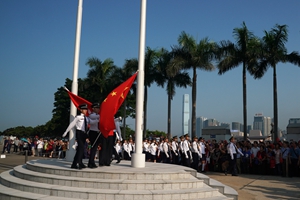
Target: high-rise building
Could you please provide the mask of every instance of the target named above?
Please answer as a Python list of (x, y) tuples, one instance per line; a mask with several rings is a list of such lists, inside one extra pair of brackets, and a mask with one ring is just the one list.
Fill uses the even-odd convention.
[(257, 113), (256, 115), (255, 113), (253, 125), (253, 130), (260, 130), (263, 136), (267, 136), (269, 135), (272, 128), (271, 126), (272, 120), (270, 117), (264, 117), (262, 113)]
[(289, 124), (300, 124), (300, 118), (290, 118), (289, 120)]
[(232, 122), (232, 130), (239, 130), (240, 132), (240, 123), (238, 122)]
[(247, 133), (250, 133), (250, 130), (254, 129), (252, 127), (252, 125), (248, 125), (247, 128)]
[(182, 135), (187, 134), (185, 133), (189, 133), (189, 121), (190, 117), (189, 108), (189, 94), (184, 94), (183, 97), (183, 103), (182, 120)]
[(208, 119), (204, 121), (204, 127), (213, 126), (219, 126), (219, 122), (215, 119)]
[(230, 129), (230, 124), (228, 123), (220, 123), (220, 126), (225, 128)]
[(244, 132), (244, 125), (242, 124), (240, 124), (240, 131), (243, 132)]
[(197, 117), (196, 120), (196, 136), (199, 137), (197, 138), (202, 137), (202, 130), (204, 127), (204, 121), (208, 119), (204, 117)]

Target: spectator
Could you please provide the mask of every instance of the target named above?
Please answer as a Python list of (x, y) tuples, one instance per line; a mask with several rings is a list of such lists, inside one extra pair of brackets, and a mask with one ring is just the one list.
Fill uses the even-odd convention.
[(42, 157), (44, 144), (43, 138), (40, 138), (37, 142), (37, 148), (38, 154), (36, 154), (40, 157)]
[(295, 141), (291, 142), (289, 153), (290, 157), (290, 166), (289, 171), (290, 169), (289, 173), (290, 177), (294, 177), (298, 176), (298, 169), (300, 165), (300, 150), (297, 145)]

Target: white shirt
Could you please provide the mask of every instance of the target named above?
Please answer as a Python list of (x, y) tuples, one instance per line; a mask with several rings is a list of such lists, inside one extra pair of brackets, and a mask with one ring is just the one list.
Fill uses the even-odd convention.
[(149, 152), (149, 143), (145, 142), (143, 144), (143, 151), (145, 152)]
[(227, 147), (228, 153), (229, 154), (230, 154), (232, 161), (234, 158), (233, 154), (241, 153), (239, 154), (243, 155), (243, 153), (238, 149), (234, 143), (230, 142)]
[(199, 144), (200, 146), (200, 150), (199, 148), (200, 154), (205, 154), (205, 150), (206, 146), (205, 145), (203, 142), (200, 142)]
[(252, 153), (255, 158), (257, 157), (257, 152), (261, 149), (258, 147), (252, 147), (251, 150), (251, 155)]
[(177, 154), (177, 152), (176, 152), (178, 149), (178, 143), (176, 141), (172, 141), (172, 150), (175, 154), (176, 156)]
[(76, 116), (74, 119), (69, 125), (67, 129), (63, 135), (64, 138), (70, 130), (75, 126), (76, 126), (76, 129), (85, 132), (85, 127), (84, 118), (86, 118), (86, 120), (87, 124), (91, 124), (98, 123), (98, 120), (92, 120), (88, 117), (85, 117), (83, 113), (80, 113), (82, 114)]
[(163, 151), (167, 157), (168, 159), (169, 157), (169, 147), (167, 142), (164, 142), (163, 145)]
[(150, 149), (149, 147), (151, 155), (156, 155), (156, 154), (158, 147), (155, 143), (153, 143), (150, 145)]
[(37, 143), (38, 144), (37, 147), (38, 149), (42, 149), (44, 145), (44, 142), (40, 140), (38, 140)]
[[(91, 122), (99, 122), (100, 115), (96, 113), (94, 113), (94, 112), (90, 114), (89, 117), (91, 120)], [(97, 131), (99, 131), (98, 123), (90, 123), (90, 130), (95, 131), (99, 132)]]
[(195, 153), (196, 153), (200, 156), (199, 148), (198, 147), (198, 143), (195, 141), (193, 141), (192, 146), (192, 152)]
[(182, 147), (184, 148), (182, 150), (186, 157), (187, 158), (188, 158), (188, 154), (186, 153), (190, 150), (189, 146), (189, 142), (186, 140), (184, 140), (183, 143)]
[(117, 153), (121, 153), (122, 151), (121, 147), (119, 143), (116, 143), (115, 148)]

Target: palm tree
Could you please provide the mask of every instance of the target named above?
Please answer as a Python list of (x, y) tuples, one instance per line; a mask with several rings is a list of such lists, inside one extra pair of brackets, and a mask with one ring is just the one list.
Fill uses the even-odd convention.
[(173, 98), (176, 93), (175, 91), (175, 87), (182, 87), (186, 88), (189, 85), (191, 85), (191, 80), (189, 74), (186, 72), (182, 72), (172, 65), (171, 66), (171, 61), (173, 57), (172, 53), (168, 52), (166, 49), (162, 48), (160, 51), (160, 56), (158, 61), (157, 66), (159, 72), (156, 78), (156, 83), (163, 88), (166, 83), (166, 89), (168, 97), (168, 120), (167, 133), (169, 140), (171, 137), (171, 102)]
[(173, 67), (178, 67), (184, 69), (193, 69), (192, 88), (192, 137), (196, 136), (196, 103), (197, 69), (205, 70), (206, 71), (211, 71), (215, 69), (212, 63), (215, 53), (216, 44), (214, 42), (210, 42), (208, 38), (204, 38), (197, 43), (194, 38), (183, 31), (180, 35), (178, 39), (179, 47), (173, 47), (174, 58), (171, 64), (175, 66)]
[(287, 25), (280, 25), (276, 24), (269, 32), (264, 31), (265, 35), (262, 39), (262, 51), (260, 60), (259, 64), (254, 73), (254, 78), (261, 78), (265, 73), (269, 67), (273, 67), (273, 97), (274, 127), (273, 125), (274, 140), (278, 138), (278, 110), (277, 87), (277, 80), (276, 65), (280, 62), (284, 63), (288, 62), (300, 66), (300, 56), (298, 52), (293, 52), (288, 54), (286, 49), (285, 44), (288, 40), (288, 34)]
[(112, 59), (105, 59), (103, 62), (97, 58), (93, 57), (89, 58), (86, 63), (90, 68), (87, 74), (86, 85), (87, 88), (92, 91), (98, 91), (92, 94), (95, 95), (89, 98), (90, 99), (96, 101), (102, 102), (108, 94), (113, 88), (113, 87), (110, 81), (110, 78), (116, 69), (116, 67)]
[(247, 94), (246, 75), (246, 71), (252, 72), (253, 67), (256, 63), (256, 59), (258, 54), (257, 51), (259, 44), (259, 40), (254, 36), (252, 32), (249, 31), (244, 21), (241, 28), (236, 28), (232, 31), (237, 44), (234, 44), (229, 41), (222, 41), (219, 48), (220, 57), (219, 58), (220, 62), (218, 63), (218, 67), (219, 71), (218, 74), (222, 74), (237, 67), (241, 64), (243, 68), (242, 72), (243, 96), (243, 110), (244, 140), (247, 140)]

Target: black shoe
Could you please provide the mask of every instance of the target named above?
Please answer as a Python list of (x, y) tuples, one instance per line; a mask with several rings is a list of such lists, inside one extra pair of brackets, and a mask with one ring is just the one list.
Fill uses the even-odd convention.
[(80, 169), (82, 168), (78, 165), (73, 165), (72, 163), (71, 168), (74, 169)]
[(105, 166), (110, 166), (110, 164), (105, 164)]
[(79, 168), (75, 165), (71, 165), (71, 168), (73, 169), (77, 169)]
[(83, 164), (79, 164), (79, 167), (84, 168), (85, 168), (87, 167)]
[(96, 168), (98, 167), (94, 164), (88, 164), (88, 167), (91, 168)]
[(121, 160), (119, 159), (116, 163), (118, 163), (116, 164), (120, 163)]
[(236, 174), (232, 174), (232, 176), (239, 176)]
[(99, 164), (99, 168), (100, 167), (104, 166), (104, 164)]
[(224, 173), (227, 177), (227, 171), (226, 171)]

